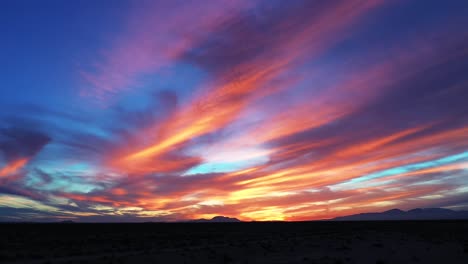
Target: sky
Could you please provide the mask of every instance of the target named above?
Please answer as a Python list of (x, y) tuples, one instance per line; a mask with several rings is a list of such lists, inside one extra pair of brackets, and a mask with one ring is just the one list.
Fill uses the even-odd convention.
[(468, 210), (468, 6), (468, 1), (407, 0), (283, 1), (278, 0), (128, 1), (87, 0), (63, 1), (3, 0), (0, 9), (0, 60), (0, 167), (0, 221), (60, 221), (117, 222), (178, 221), (223, 215), (247, 221), (277, 220), (294, 221), (324, 219), (357, 213), (423, 207), (441, 207), (456, 210)]

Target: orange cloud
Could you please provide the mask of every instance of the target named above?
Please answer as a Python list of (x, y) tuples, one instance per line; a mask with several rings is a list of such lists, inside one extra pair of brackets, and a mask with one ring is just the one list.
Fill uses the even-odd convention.
[(19, 171), (22, 167), (26, 165), (29, 159), (27, 158), (21, 158), (11, 162), (5, 166), (1, 169), (0, 170), (0, 177), (5, 177), (13, 174)]
[[(432, 75), (442, 78), (449, 72), (444, 66), (455, 61), (461, 61), (467, 56), (467, 50), (458, 46), (460, 39), (446, 38), (436, 39), (429, 47), (425, 38), (415, 35), (412, 40), (399, 42), (402, 47), (378, 50), (380, 54), (342, 64), (351, 70), (324, 85), (312, 80), (294, 104), (282, 104), (284, 98), (299, 82), (308, 81), (307, 77), (287, 74), (301, 67), (304, 61), (317, 58), (352, 33), (348, 29), (383, 1), (344, 1), (325, 4), (318, 15), (290, 17), (273, 22), (274, 33), (283, 31), (284, 35), (266, 36), (236, 20), (227, 19), (216, 25), (217, 19), (207, 29), (210, 34), (227, 35), (226, 39), (241, 39), (243, 42), (206, 44), (202, 38), (187, 42), (171, 59), (190, 57), (192, 63), (209, 74), (212, 82), (203, 83), (191, 100), (175, 109), (162, 121), (135, 132), (132, 144), (117, 146), (105, 159), (105, 164), (121, 174), (139, 177), (120, 177), (117, 186), (84, 194), (62, 194), (69, 199), (113, 206), (117, 209), (125, 207), (138, 207), (143, 211), (175, 215), (188, 218), (207, 217), (217, 214), (231, 215), (246, 220), (310, 220), (397, 206), (410, 199), (417, 200), (434, 193), (448, 196), (457, 187), (451, 184), (426, 184), (423, 175), (463, 169), (467, 162), (448, 164), (366, 181), (349, 189), (340, 189), (341, 185), (358, 178), (401, 166), (434, 160), (466, 150), (468, 146), (468, 128), (464, 122), (451, 122), (453, 118), (441, 110), (428, 107), (428, 103), (466, 86), (466, 79), (447, 86), (445, 90), (426, 91), (420, 88), (430, 84)], [(180, 176), (187, 170), (206, 161), (238, 162), (260, 157), (268, 157), (258, 164), (228, 173), (210, 173)], [(231, 128), (263, 106), (264, 101), (272, 98), (274, 103), (265, 103), (266, 115), (232, 133)], [(414, 177), (419, 184), (405, 184), (393, 180)], [(412, 102), (422, 108), (423, 115), (413, 114)], [(199, 157), (189, 152), (202, 144)], [(131, 78), (126, 77), (122, 83), (109, 83), (110, 87), (123, 85)], [(201, 56), (186, 53), (192, 49), (202, 52)], [(141, 65), (129, 65), (138, 69), (147, 68), (146, 62)], [(252, 55), (250, 50), (261, 50)], [(401, 104), (408, 97), (412, 100)], [(410, 88), (417, 90), (412, 95)]]
[[(165, 163), (161, 158), (190, 140), (224, 128), (238, 118), (241, 112), (261, 98), (289, 87), (284, 82), (278, 86), (272, 85), (273, 80), (299, 62), (304, 53), (317, 54), (341, 38), (339, 34), (330, 35), (331, 31), (336, 33), (348, 27), (350, 22), (357, 20), (372, 8), (376, 6), (379, 1), (366, 2), (356, 1), (347, 1), (342, 3), (329, 5), (319, 17), (311, 17), (310, 24), (291, 39), (278, 38), (266, 52), (257, 58), (247, 58), (242, 62), (235, 65), (228, 71), (216, 76), (211, 88), (203, 87), (198, 95), (187, 105), (182, 107), (161, 124), (157, 124), (156, 128), (141, 132), (138, 137), (146, 140), (155, 138), (152, 143), (148, 143), (118, 151), (113, 155), (109, 162), (112, 167), (132, 173), (155, 172), (160, 172), (159, 166), (155, 168), (152, 164)], [(286, 134), (302, 130), (306, 127), (299, 127), (287, 133), (283, 132), (278, 133)], [(316, 122), (319, 126), (330, 119)], [(293, 125), (283, 124), (290, 129)], [(335, 119), (338, 114), (331, 114)], [(311, 48), (310, 42), (315, 43)], [(307, 127), (311, 127), (309, 123)]]

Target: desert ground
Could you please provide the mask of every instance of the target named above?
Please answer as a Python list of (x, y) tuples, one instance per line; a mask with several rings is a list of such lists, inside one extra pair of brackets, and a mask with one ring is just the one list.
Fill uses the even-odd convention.
[(199, 263), (357, 263), (361, 264), (408, 263), (442, 263), (447, 264), (468, 263), (468, 221), (405, 221), (383, 222), (325, 222), (260, 222), (238, 223), (152, 223), (130, 224), (0, 224), (0, 263), (67, 263)]

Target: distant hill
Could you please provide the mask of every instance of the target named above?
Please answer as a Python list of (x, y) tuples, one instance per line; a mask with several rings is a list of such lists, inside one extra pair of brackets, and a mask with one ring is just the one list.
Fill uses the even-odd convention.
[(74, 221), (70, 220), (64, 220), (57, 223), (66, 224), (71, 224), (76, 223)]
[(211, 219), (198, 219), (190, 221), (192, 222), (202, 222), (200, 223), (209, 222), (223, 223), (228, 222), (241, 222), (240, 220), (236, 218), (232, 218), (223, 216), (216, 216)]
[(346, 216), (338, 217), (331, 219), (333, 221), (367, 221), (400, 220), (457, 220), (468, 219), (468, 211), (455, 211), (447, 209), (439, 208), (418, 208), (407, 211), (405, 211), (398, 209), (394, 209), (382, 212), (368, 213), (364, 213)]

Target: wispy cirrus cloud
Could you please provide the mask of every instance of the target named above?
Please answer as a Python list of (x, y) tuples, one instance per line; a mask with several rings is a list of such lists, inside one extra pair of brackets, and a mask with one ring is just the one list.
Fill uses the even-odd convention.
[[(311, 10), (314, 6), (294, 6), (287, 14), (286, 19), (278, 14), (266, 12), (262, 15), (270, 15), (267, 20), (259, 22), (249, 15), (232, 18), (220, 24), (199, 44), (192, 47), (185, 57), (213, 74), (213, 81), (197, 93), (193, 99), (169, 116), (165, 122), (158, 124), (156, 129), (145, 132), (158, 136), (155, 140), (156, 144), (145, 144), (132, 150), (128, 150), (116, 161), (111, 161), (113, 165), (122, 168), (136, 167), (140, 170), (146, 167), (161, 155), (181, 146), (190, 140), (222, 129), (237, 119), (240, 115), (244, 111), (260, 98), (271, 95), (276, 91), (287, 89), (286, 83), (274, 84), (278, 80), (296, 64), (300, 63), (302, 55), (312, 56), (321, 50), (339, 40), (333, 33), (337, 35), (349, 25), (376, 5), (374, 2), (363, 4), (356, 8), (356, 3), (345, 2), (337, 4), (318, 6), (320, 15), (310, 17), (302, 9)], [(292, 37), (279, 35), (274, 33), (282, 29), (285, 20), (292, 29), (284, 31)], [(344, 12), (347, 14), (335, 20), (331, 19)], [(249, 39), (249, 45), (244, 47), (243, 43), (244, 39)], [(322, 23), (322, 17), (330, 19), (329, 23)], [(296, 17), (301, 17), (311, 20), (306, 23)], [(264, 32), (266, 23), (270, 27)], [(213, 67), (213, 63), (221, 64)], [(220, 61), (216, 58), (225, 58)]]
[[(352, 0), (327, 2), (221, 1), (202, 3), (144, 3), (130, 13), (128, 24), (89, 68), (81, 70), (86, 102), (95, 99), (108, 104), (106, 109), (96, 107), (85, 121), (72, 115), (78, 124), (63, 123), (64, 115), (44, 125), (55, 141), (39, 133), (4, 130), (0, 142), (6, 161), (0, 175), (15, 174), (22, 176), (0, 188), (10, 201), (19, 200), (46, 212), (43, 217), (72, 218), (94, 221), (101, 219), (139, 220), (143, 219), (172, 220), (226, 215), (248, 220), (301, 220), (318, 219), (368, 211), (433, 205), (462, 206), (468, 191), (466, 187), (468, 138), (466, 63), (468, 55), (467, 35), (459, 31), (460, 14), (439, 24), (427, 19), (413, 25), (390, 24), (386, 20), (400, 14), (402, 10), (416, 15), (410, 4)], [(158, 81), (169, 71), (171, 78), (183, 80), (184, 88), (161, 87)], [(204, 76), (196, 80), (178, 69), (183, 64), (194, 74)], [(43, 159), (26, 165), (40, 153)], [(142, 89), (155, 85), (150, 94)]]
[(105, 102), (117, 93), (127, 90), (131, 87), (138, 87), (140, 77), (170, 66), (187, 50), (191, 48), (201, 38), (215, 26), (222, 22), (228, 17), (250, 6), (249, 1), (238, 0), (234, 1), (226, 1), (210, 1), (203, 4), (178, 1), (172, 2), (158, 2), (146, 1), (132, 9), (128, 22), (123, 34), (119, 35), (113, 40), (109, 49), (102, 50), (101, 58), (95, 61), (90, 69), (82, 69), (81, 74), (85, 82), (82, 94)]

